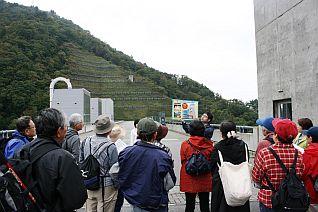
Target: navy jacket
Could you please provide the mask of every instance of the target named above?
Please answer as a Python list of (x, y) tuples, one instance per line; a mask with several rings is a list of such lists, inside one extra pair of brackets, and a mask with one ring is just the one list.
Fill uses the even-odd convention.
[(168, 204), (168, 191), (165, 190), (164, 185), (164, 178), (169, 173), (173, 181), (176, 182), (176, 177), (173, 170), (173, 162), (169, 155), (159, 147), (154, 145), (137, 140), (137, 142), (132, 146), (126, 147), (119, 155), (119, 164), (120, 168), (118, 177), (119, 179), (120, 187), (126, 200), (133, 205), (148, 210), (155, 209)]

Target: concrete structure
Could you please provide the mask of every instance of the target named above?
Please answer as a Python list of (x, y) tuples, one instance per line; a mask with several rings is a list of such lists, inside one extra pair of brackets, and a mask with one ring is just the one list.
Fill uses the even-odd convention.
[(107, 115), (113, 120), (114, 120), (114, 103), (112, 99), (110, 98), (103, 98), (101, 99), (102, 103), (102, 114), (106, 114)]
[(318, 43), (318, 0), (254, 0), (255, 26), (257, 57), (259, 116), (262, 117), (273, 115), (277, 117), (288, 117), (295, 121), (299, 118), (304, 117), (308, 117), (312, 119), (314, 123), (318, 123), (318, 114), (315, 109), (318, 105), (318, 98), (315, 97), (318, 92)]
[(72, 89), (72, 84), (71, 86), (70, 80), (63, 77), (57, 77), (59, 78), (52, 79), (50, 85), (49, 90), (50, 88), (50, 94), (49, 99), (50, 97), (50, 100), (49, 104), (51, 108), (52, 106), (52, 101), (54, 93), (54, 87), (57, 82), (62, 81), (66, 83), (68, 87), (68, 89)]
[(72, 114), (74, 113), (78, 113), (82, 115), (85, 123), (90, 123), (90, 92), (83, 88), (79, 89), (55, 89), (54, 91), (54, 95), (52, 101), (52, 107), (60, 110), (65, 113), (68, 117)]
[(91, 117), (90, 115), (91, 121), (91, 123), (94, 123), (98, 116), (102, 114), (102, 102), (100, 98), (91, 98), (90, 101), (90, 111)]

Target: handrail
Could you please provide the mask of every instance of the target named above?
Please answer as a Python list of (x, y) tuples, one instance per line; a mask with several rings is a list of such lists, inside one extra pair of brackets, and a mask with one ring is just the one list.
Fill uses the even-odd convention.
[(1, 130), (0, 133), (0, 139), (5, 138), (9, 138), (12, 134), (12, 133), (16, 131), (17, 130)]

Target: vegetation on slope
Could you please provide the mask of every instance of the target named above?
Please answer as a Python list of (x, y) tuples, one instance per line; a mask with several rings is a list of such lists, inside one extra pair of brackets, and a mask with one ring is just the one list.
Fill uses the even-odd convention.
[[(245, 104), (239, 100), (225, 100), (219, 95), (211, 91), (205, 86), (194, 81), (185, 76), (181, 77), (174, 75), (160, 72), (139, 62), (134, 61), (132, 57), (128, 56), (96, 38), (70, 21), (59, 17), (54, 11), (44, 12), (35, 7), (25, 7), (0, 0), (0, 85), (0, 128), (10, 128), (14, 127), (12, 120), (22, 115), (36, 115), (39, 110), (49, 106), (49, 94), (48, 87), (52, 78), (63, 76), (70, 78), (74, 87), (83, 87), (90, 91), (93, 97), (109, 97), (114, 99), (116, 119), (133, 119), (137, 117), (156, 115), (161, 111), (165, 112), (167, 116), (171, 115), (171, 98), (199, 100), (199, 113), (210, 109), (215, 115), (215, 124), (225, 119), (231, 119), (242, 125), (253, 125), (257, 116), (257, 99)], [(132, 83), (127, 82), (129, 73), (133, 75), (136, 81)], [(65, 85), (57, 84), (61, 87)]]

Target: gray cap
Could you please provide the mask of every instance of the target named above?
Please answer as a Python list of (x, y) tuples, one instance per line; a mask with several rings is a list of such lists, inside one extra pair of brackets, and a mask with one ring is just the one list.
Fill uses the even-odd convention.
[(107, 133), (111, 131), (115, 124), (107, 115), (102, 115), (98, 116), (94, 124), (94, 132), (97, 134), (103, 134)]
[(149, 118), (145, 118), (141, 119), (138, 123), (137, 128), (137, 134), (140, 135), (149, 135), (157, 131), (158, 127), (158, 126), (153, 119)]

